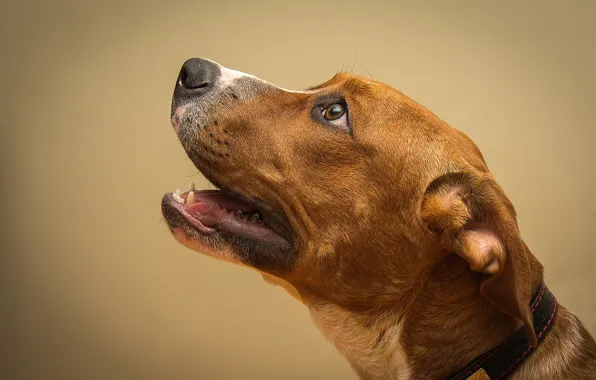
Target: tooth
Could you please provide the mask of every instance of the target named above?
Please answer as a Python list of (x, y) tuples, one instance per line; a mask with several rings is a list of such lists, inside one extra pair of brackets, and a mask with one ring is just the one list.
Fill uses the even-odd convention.
[(180, 197), (181, 196), (177, 193), (173, 193), (173, 197), (176, 202), (180, 204), (184, 204), (184, 199)]
[(237, 210), (239, 211), (236, 211), (236, 214), (237, 216), (242, 218), (244, 216), (241, 210)]
[(196, 203), (195, 195), (193, 191), (190, 191), (187, 197), (187, 203), (188, 205), (192, 205)]
[(259, 222), (260, 220), (259, 214), (257, 213), (256, 213), (251, 216), (250, 220), (254, 222)]
[(194, 181), (191, 181), (189, 185), (189, 190), (192, 191), (196, 190)]

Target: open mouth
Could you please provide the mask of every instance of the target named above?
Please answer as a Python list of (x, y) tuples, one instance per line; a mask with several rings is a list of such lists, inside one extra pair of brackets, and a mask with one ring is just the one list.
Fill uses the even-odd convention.
[(222, 190), (196, 190), (192, 182), (187, 192), (178, 191), (165, 194), (162, 201), (162, 207), (166, 218), (171, 227), (178, 227), (182, 224), (204, 236), (215, 235), (222, 235), (233, 238), (256, 241), (281, 248), (289, 247), (289, 230), (286, 223), (282, 222), (279, 218), (259, 205)]

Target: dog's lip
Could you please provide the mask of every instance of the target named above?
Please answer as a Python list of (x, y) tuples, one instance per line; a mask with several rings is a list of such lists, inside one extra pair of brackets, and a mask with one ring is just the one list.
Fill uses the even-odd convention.
[[(264, 241), (275, 245), (286, 246), (289, 242), (288, 236), (290, 236), (284, 223), (280, 223), (278, 218), (267, 210), (241, 197), (235, 196), (221, 190), (208, 190), (192, 191), (193, 203), (187, 201), (191, 191), (184, 192), (166, 193), (162, 200), (162, 207), (164, 216), (170, 227), (177, 227), (181, 222), (203, 234), (209, 235), (221, 232), (234, 236)], [(252, 221), (247, 218), (246, 213), (252, 214), (256, 219)]]
[(181, 226), (177, 225), (179, 221), (174, 222), (169, 211), (173, 211), (184, 218), (184, 221), (190, 226), (202, 233), (208, 235), (214, 234), (217, 230), (214, 228), (208, 227), (204, 225), (201, 221), (191, 215), (184, 209), (183, 205), (177, 202), (174, 198), (174, 193), (166, 193), (162, 199), (162, 211), (166, 220), (171, 227), (175, 228)]

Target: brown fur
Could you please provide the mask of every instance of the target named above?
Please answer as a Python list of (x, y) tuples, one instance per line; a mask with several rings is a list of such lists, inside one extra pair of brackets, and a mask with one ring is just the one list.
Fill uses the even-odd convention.
[[(231, 101), (212, 110), (210, 120), (190, 121), (202, 125), (185, 145), (194, 163), (213, 181), (268, 205), (286, 215), (294, 231), (297, 260), (293, 267), (264, 270), (266, 279), (283, 287), (309, 308), (316, 323), (344, 354), (362, 379), (435, 379), (450, 375), (524, 325), (531, 340), (536, 340), (531, 327), (530, 298), (543, 280), (543, 267), (522, 240), (512, 204), (491, 175), (478, 148), (464, 134), (452, 128), (422, 106), (388, 86), (342, 73), (308, 93), (291, 93), (267, 86), (249, 98)], [(574, 315), (562, 307), (550, 334), (524, 364), (512, 375), (513, 379), (590, 379), (596, 374), (596, 343)], [(333, 131), (314, 122), (309, 115), (315, 98), (328, 93), (341, 93), (348, 102), (353, 135)], [(198, 239), (184, 237), (176, 229), (177, 237), (189, 246), (215, 256), (224, 251), (226, 261), (233, 257), (233, 247), (207, 246)]]

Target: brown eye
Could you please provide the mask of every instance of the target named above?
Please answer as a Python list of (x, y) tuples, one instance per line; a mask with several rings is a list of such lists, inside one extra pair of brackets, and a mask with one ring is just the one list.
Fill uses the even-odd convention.
[(331, 121), (336, 120), (342, 117), (346, 112), (345, 106), (342, 104), (336, 103), (338, 104), (333, 104), (325, 109), (323, 111), (323, 116), (326, 120)]
[(344, 132), (351, 133), (351, 129), (349, 117), (349, 107), (347, 102), (346, 102), (338, 96), (333, 96), (334, 99), (328, 99), (332, 96), (328, 96), (325, 98), (321, 98), (318, 102), (319, 104), (314, 106), (311, 110), (311, 118), (324, 126), (336, 127), (334, 129)]

